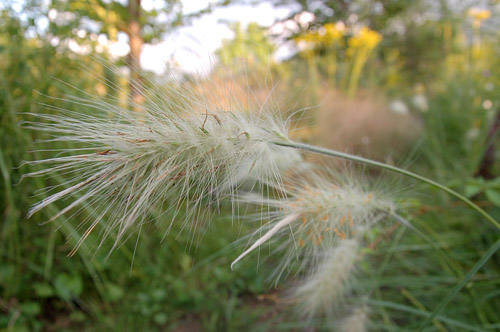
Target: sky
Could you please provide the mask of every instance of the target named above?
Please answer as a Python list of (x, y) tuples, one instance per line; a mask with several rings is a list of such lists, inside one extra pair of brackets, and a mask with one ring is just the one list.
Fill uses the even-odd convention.
[[(288, 8), (275, 8), (264, 1), (256, 6), (233, 5), (216, 9), (212, 12), (194, 20), (190, 26), (182, 27), (167, 35), (162, 42), (152, 45), (145, 45), (141, 58), (141, 64), (144, 69), (160, 73), (165, 69), (166, 63), (177, 66), (186, 71), (196, 73), (209, 71), (211, 63), (213, 63), (213, 53), (221, 44), (223, 39), (230, 39), (233, 35), (226, 23), (221, 22), (221, 20), (237, 22), (241, 22), (244, 28), (249, 22), (256, 22), (260, 25), (269, 27), (278, 19), (282, 19), (288, 16), (292, 10)], [(209, 1), (182, 0), (184, 14), (195, 12), (208, 6)], [(143, 0), (143, 6), (146, 10), (151, 8), (151, 0)]]
[[(287, 17), (291, 12), (291, 7), (274, 8), (268, 1), (262, 1), (257, 5), (233, 5), (217, 8), (211, 12), (193, 20), (190, 25), (178, 28), (163, 36), (162, 41), (158, 43), (144, 45), (141, 57), (141, 65), (144, 69), (160, 74), (169, 66), (174, 66), (183, 71), (200, 74), (209, 72), (214, 60), (214, 51), (221, 46), (222, 40), (232, 38), (233, 34), (228, 26), (227, 22), (241, 22), (243, 29), (251, 22), (255, 22), (262, 26), (269, 27), (277, 20)], [(118, 33), (118, 42), (110, 42), (104, 34), (97, 37), (87, 34), (84, 30), (80, 30), (75, 33), (81, 38), (95, 38), (100, 45), (98, 49), (107, 50), (114, 56), (123, 56), (127, 54), (129, 49), (127, 36), (124, 32)], [(73, 14), (68, 12), (59, 12), (53, 9), (48, 11), (48, 17), (41, 16), (35, 20), (37, 29), (44, 31), (48, 26), (50, 20), (69, 20)], [(214, 0), (182, 0), (183, 14), (190, 14), (208, 7), (210, 3), (217, 2)], [(0, 8), (10, 5), (20, 15), (21, 19), (27, 19), (27, 15), (22, 11), (26, 4), (26, 0), (11, 0), (4, 4), (0, 3)], [(90, 50), (88, 46), (79, 45), (74, 39), (67, 44), (72, 51), (85, 54)], [(160, 5), (163, 1), (153, 0), (142, 0), (141, 4), (144, 10), (150, 10)], [(40, 0), (42, 5), (48, 8), (51, 0)], [(61, 41), (55, 37), (51, 42), (56, 46)], [(32, 31), (28, 31), (28, 37), (37, 35)], [(96, 24), (89, 20), (87, 28)], [(118, 0), (118, 1), (126, 3), (126, 0)]]

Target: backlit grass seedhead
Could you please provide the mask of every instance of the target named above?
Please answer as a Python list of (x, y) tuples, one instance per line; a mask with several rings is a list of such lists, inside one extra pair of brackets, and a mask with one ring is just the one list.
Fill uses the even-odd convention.
[(187, 91), (167, 91), (163, 98), (154, 97), (141, 107), (141, 112), (125, 109), (100, 99), (69, 99), (76, 104), (85, 105), (92, 111), (92, 115), (64, 110), (53, 109), (51, 114), (28, 114), (38, 121), (24, 121), (23, 127), (47, 132), (54, 136), (47, 142), (61, 141), (73, 144), (74, 148), (62, 151), (54, 157), (26, 163), (34, 165), (43, 164), (45, 169), (28, 174), (28, 176), (44, 176), (65, 174), (67, 181), (63, 186), (47, 189), (48, 196), (32, 207), (28, 217), (52, 203), (70, 197), (74, 200), (48, 221), (51, 221), (81, 205), (94, 210), (96, 217), (90, 221), (82, 240), (88, 235), (101, 220), (108, 219), (104, 238), (111, 232), (116, 232), (117, 241), (134, 225), (146, 220), (151, 210), (183, 212), (186, 228), (196, 228), (198, 223), (191, 221), (201, 217), (207, 210), (201, 203), (213, 206), (226, 196), (232, 196), (242, 181), (251, 178), (255, 181), (280, 182), (273, 152), (284, 148), (268, 143), (287, 140), (287, 124), (271, 112), (245, 110), (236, 106), (232, 109), (221, 109), (212, 103)]
[[(244, 196), (239, 199), (274, 208), (269, 214), (270, 220), (254, 234), (260, 237), (241, 255), (236, 259), (233, 265), (266, 241), (271, 240), (278, 242), (275, 248), (283, 254), (281, 275), (292, 262), (297, 262), (305, 268), (314, 265), (314, 261), (321, 257), (324, 251), (336, 247), (341, 241), (362, 238), (363, 234), (375, 224), (395, 211), (395, 203), (378, 193), (365, 191), (354, 182), (348, 180), (343, 183), (335, 184), (329, 181), (329, 176), (317, 174), (298, 181), (293, 181), (285, 190), (284, 199), (265, 199), (254, 196)], [(262, 214), (255, 217), (261, 218)]]
[(294, 296), (296, 299), (303, 315), (311, 318), (320, 314), (326, 314), (331, 317), (338, 301), (344, 295), (348, 288), (350, 279), (353, 277), (353, 273), (359, 256), (359, 244), (357, 240), (353, 239), (349, 239), (340, 242), (337, 246), (321, 253), (317, 265), (310, 274), (294, 292)]
[(351, 313), (341, 321), (339, 332), (367, 332), (367, 324), (369, 319), (368, 315), (369, 311), (367, 306), (360, 306), (353, 309)]

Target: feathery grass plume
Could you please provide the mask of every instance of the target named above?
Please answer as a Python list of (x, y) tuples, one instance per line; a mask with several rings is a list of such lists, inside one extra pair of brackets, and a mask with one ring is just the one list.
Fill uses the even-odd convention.
[[(68, 97), (65, 101), (89, 108), (92, 113), (87, 114), (45, 105), (52, 112), (45, 114), (28, 113), (25, 117), (35, 117), (34, 121), (22, 122), (24, 128), (48, 132), (53, 136), (44, 142), (66, 142), (74, 147), (57, 151), (56, 155), (46, 159), (25, 162), (32, 165), (45, 165), (45, 169), (27, 174), (27, 176), (57, 176), (64, 173), (68, 182), (54, 188), (48, 188), (44, 194), (49, 195), (31, 208), (28, 217), (52, 203), (68, 198), (74, 200), (47, 221), (52, 221), (80, 205), (93, 209), (97, 214), (83, 222), (89, 224), (76, 248), (102, 220), (107, 220), (103, 240), (111, 234), (116, 234), (116, 242), (133, 226), (147, 220), (151, 209), (158, 209), (164, 213), (172, 212), (174, 216), (183, 209), (185, 218), (184, 228), (196, 228), (199, 223), (190, 221), (201, 217), (207, 210), (202, 203), (217, 205), (221, 198), (234, 195), (239, 184), (247, 178), (274, 183), (279, 187), (280, 177), (273, 155), (274, 151), (283, 149), (269, 142), (286, 141), (288, 132), (287, 121), (282, 120), (276, 113), (262, 106), (255, 110), (248, 110), (234, 101), (224, 108), (216, 100), (194, 90), (180, 86), (180, 88), (171, 87), (146, 97), (145, 104), (135, 104), (134, 111), (118, 106), (118, 98), (101, 98), (91, 95), (87, 98)], [(142, 85), (135, 83), (144, 95), (148, 93)], [(117, 88), (116, 93), (124, 94)]]
[[(395, 211), (396, 207), (395, 203), (391, 200), (378, 193), (366, 191), (352, 179), (348, 179), (343, 176), (336, 176), (337, 185), (328, 180), (333, 174), (313, 173), (299, 179), (295, 174), (290, 177), (295, 179), (285, 184), (284, 199), (276, 199), (264, 198), (254, 195), (241, 195), (238, 200), (257, 204), (270, 206), (269, 221), (255, 232), (253, 236), (259, 238), (233, 262), (232, 266), (269, 239), (278, 242), (276, 250), (282, 253), (281, 266), (277, 273), (277, 280), (284, 273), (288, 272), (287, 266), (299, 264), (299, 270), (304, 270), (316, 265), (322, 258), (325, 250), (333, 249), (340, 241), (355, 238), (361, 238), (364, 232), (376, 223)], [(257, 214), (255, 218), (260, 220), (263, 215)]]
[(343, 319), (340, 325), (339, 332), (367, 332), (367, 325), (369, 317), (368, 316), (368, 308), (365, 304), (354, 309), (350, 314), (350, 315)]
[[(283, 198), (275, 199), (259, 197), (255, 195), (243, 195), (238, 198), (242, 201), (255, 203), (259, 205), (266, 204), (272, 208), (269, 213), (270, 221), (255, 232), (252, 237), (259, 237), (232, 264), (232, 266), (251, 252), (269, 240), (278, 243), (272, 248), (280, 254), (278, 267), (275, 272), (276, 281), (293, 270), (298, 273), (303, 272), (306, 276), (292, 292), (293, 302), (297, 303), (301, 314), (310, 319), (323, 314), (329, 317), (338, 317), (336, 310), (341, 310), (342, 299), (349, 289), (357, 263), (360, 257), (360, 245), (364, 235), (380, 221), (396, 212), (396, 204), (381, 193), (365, 190), (362, 184), (356, 182), (354, 177), (327, 172), (316, 172), (310, 168), (305, 172), (292, 173), (285, 178)], [(335, 183), (330, 181), (334, 177)], [(263, 215), (256, 215), (257, 219)]]
[(357, 239), (352, 238), (350, 239), (342, 240), (337, 246), (323, 250), (321, 254), (320, 260), (312, 272), (294, 291), (293, 297), (297, 300), (302, 315), (311, 318), (325, 313), (327, 317), (332, 317), (337, 304), (340, 298), (345, 294), (349, 287), (349, 281), (352, 276), (359, 257), (359, 243)]

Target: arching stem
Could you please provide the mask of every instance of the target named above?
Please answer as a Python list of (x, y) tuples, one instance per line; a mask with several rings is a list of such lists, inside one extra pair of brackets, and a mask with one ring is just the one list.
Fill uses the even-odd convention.
[(485, 211), (476, 204), (461, 194), (439, 183), (427, 178), (404, 169), (393, 166), (380, 162), (349, 154), (325, 148), (318, 147), (307, 144), (290, 141), (287, 142), (277, 141), (272, 143), (279, 146), (290, 147), (333, 157), (336, 157), (376, 167), (398, 173), (423, 182), (441, 190), (462, 201), (480, 214), (496, 227), (496, 228), (500, 230), (500, 223), (493, 218)]

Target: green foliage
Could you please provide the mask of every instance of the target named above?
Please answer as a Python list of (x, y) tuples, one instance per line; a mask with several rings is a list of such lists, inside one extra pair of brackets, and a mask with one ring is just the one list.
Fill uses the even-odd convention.
[(500, 208), (500, 177), (490, 180), (486, 180), (482, 178), (472, 178), (465, 182), (464, 194), (470, 197), (478, 197), (479, 194), (484, 194), (486, 199), (490, 202)]
[(260, 64), (260, 66), (264, 66), (270, 56), (275, 50), (275, 46), (269, 40), (264, 29), (260, 27), (257, 23), (254, 22), (249, 24), (244, 32), (239, 22), (232, 25), (232, 29), (234, 36), (232, 39), (223, 41), (223, 45), (218, 51), (217, 55), (223, 66), (231, 66), (235, 60), (244, 60), (251, 64)]
[[(40, 225), (62, 207), (55, 205), (28, 220), (24, 218), (30, 205), (44, 197), (43, 187), (64, 185), (65, 177), (22, 179), (22, 174), (34, 169), (21, 165), (23, 160), (39, 159), (52, 153), (31, 151), (67, 148), (64, 144), (36, 142), (48, 137), (19, 129), (18, 122), (31, 119), (27, 113), (51, 112), (40, 104), (47, 102), (46, 95), (62, 97), (66, 94), (83, 96), (87, 93), (113, 96), (112, 91), (81, 74), (81, 69), (103, 75), (120, 86), (125, 84), (95, 61), (73, 53), (61, 46), (53, 46), (42, 30), (29, 37), (35, 14), (47, 12), (27, 1), (30, 19), (23, 21), (10, 9), (0, 11), (0, 214), (0, 330), (18, 331), (67, 330), (164, 330), (243, 331), (297, 330), (315, 325), (319, 331), (332, 329), (322, 322), (302, 323), (280, 301), (289, 285), (279, 285), (275, 292), (266, 278), (276, 261), (262, 249), (262, 264), (248, 260), (233, 272), (228, 267), (242, 250), (231, 243), (248, 230), (222, 218), (203, 230), (194, 246), (190, 234), (176, 229), (171, 232), (180, 235), (162, 240), (164, 234), (157, 225), (147, 224), (109, 257), (105, 247), (96, 252), (100, 242), (99, 232), (92, 233), (74, 258), (66, 257), (80, 235), (79, 224), (93, 215), (84, 207), (78, 219), (68, 215), (54, 224)], [(363, 252), (371, 259), (359, 269), (367, 277), (358, 291), (371, 295), (371, 331), (414, 331), (435, 313), (428, 330), (451, 331), (495, 330), (499, 328), (500, 257), (494, 251), (499, 234), (472, 211), (440, 193), (413, 185), (410, 190), (414, 203), (409, 207), (408, 218), (418, 233), (403, 226), (378, 230), (368, 238), (374, 246)], [(475, 176), (488, 142), (487, 135), (500, 100), (497, 94), (500, 78), (497, 40), (484, 35), (479, 48), (460, 43), (462, 22), (429, 22), (421, 26), (407, 25), (407, 34), (400, 36), (385, 33), (373, 62), (369, 63), (361, 78), (361, 86), (377, 86), (391, 95), (409, 99), (420, 85), (429, 102), (429, 112), (414, 114), (424, 129), (415, 160), (411, 168), (464, 193), (498, 218), (500, 214), (500, 178), (485, 180)], [(224, 65), (243, 57), (250, 75), (265, 76), (268, 58), (274, 47), (259, 27), (250, 24), (246, 32), (235, 26), (236, 40), (226, 42), (220, 56)], [(87, 16), (98, 21), (108, 19), (101, 29), (113, 38), (119, 21), (125, 19), (122, 2), (53, 2), (55, 8), (74, 11), (77, 20), (62, 25), (50, 24), (48, 31), (58, 36), (72, 38), (81, 18)], [(307, 84), (307, 64), (297, 59), (273, 68), (273, 74), (282, 78), (297, 77), (290, 85), (289, 95), (299, 95), (296, 88)], [(386, 27), (390, 19), (407, 12), (401, 1), (382, 1), (387, 14), (373, 20), (373, 28)], [(329, 79), (325, 52), (315, 59), (321, 74), (318, 80)], [(65, 100), (51, 100), (50, 105), (80, 112), (92, 112), (88, 108), (69, 105)], [(439, 303), (451, 294), (451, 302), (438, 314)], [(99, 14), (100, 9), (110, 9), (116, 16)], [(457, 293), (454, 288), (465, 280), (464, 288)], [(498, 162), (492, 169), (495, 176), (499, 174)], [(159, 29), (145, 39), (154, 40)], [(446, 38), (447, 25), (453, 33)], [(467, 274), (478, 267), (476, 275)]]
[[(56, 22), (51, 21), (49, 30), (59, 32), (57, 35), (65, 37), (72, 34), (73, 28), (85, 29), (89, 32), (100, 33), (106, 34), (110, 40), (116, 40), (118, 32), (130, 33), (128, 25), (130, 21), (135, 19), (130, 9), (130, 2), (93, 0), (79, 1), (64, 1), (56, 0), (51, 2), (51, 8), (61, 13), (73, 13), (68, 20), (56, 20)], [(156, 2), (155, 8), (147, 11), (141, 8), (140, 19), (140, 23), (142, 30), (142, 37), (147, 44), (158, 40), (162, 34), (173, 28), (182, 24), (182, 18), (179, 14), (182, 8), (179, 0), (165, 0)], [(89, 19), (97, 24), (91, 25), (87, 24)], [(161, 16), (164, 21), (158, 21)], [(97, 25), (99, 31), (94, 31)], [(136, 1), (140, 6), (141, 1)]]
[[(64, 49), (54, 47), (40, 39), (28, 39), (24, 37), (27, 26), (8, 11), (3, 11), (0, 29), (0, 84), (1, 133), (0, 168), (2, 174), (0, 209), (2, 216), (0, 250), (1, 259), (0, 270), (0, 327), (20, 331), (35, 331), (43, 329), (79, 329), (101, 330), (112, 329), (133, 330), (171, 328), (183, 324), (187, 311), (192, 313), (189, 319), (206, 331), (218, 331), (226, 326), (242, 327), (251, 322), (245, 319), (233, 323), (233, 315), (242, 316), (238, 298), (239, 294), (258, 294), (267, 290), (267, 286), (252, 267), (240, 273), (230, 272), (229, 265), (236, 253), (228, 255), (226, 251), (213, 254), (227, 247), (238, 237), (239, 228), (225, 225), (231, 221), (222, 222), (220, 229), (205, 230), (203, 247), (189, 249), (192, 240), (189, 233), (173, 230), (181, 235), (161, 243), (163, 233), (152, 227), (141, 232), (140, 239), (134, 238), (127, 242), (108, 259), (106, 249), (93, 253), (99, 242), (99, 234), (91, 235), (74, 258), (66, 257), (80, 235), (75, 228), (80, 221), (64, 219), (52, 225), (40, 225), (59, 208), (54, 206), (28, 220), (25, 216), (29, 206), (43, 197), (44, 192), (36, 192), (47, 186), (64, 185), (64, 178), (48, 178), (20, 179), (29, 170), (27, 166), (19, 167), (23, 160), (39, 159), (45, 152), (28, 152), (38, 150), (66, 148), (62, 143), (34, 143), (48, 137), (20, 129), (17, 122), (30, 119), (28, 112), (51, 112), (40, 104), (46, 102), (45, 96), (62, 97), (66, 94), (83, 97), (86, 92), (97, 94), (107, 90), (81, 73), (83, 69), (115, 79), (94, 60), (76, 55)], [(70, 108), (65, 100), (51, 100), (50, 105), (55, 107)], [(88, 108), (70, 106), (73, 111), (90, 112)], [(80, 220), (87, 218), (90, 212), (84, 210)]]
[(271, 41), (264, 28), (260, 27), (257, 23), (251, 22), (244, 31), (240, 23), (235, 23), (230, 25), (234, 35), (233, 39), (223, 41), (221, 46), (216, 52), (219, 62), (215, 70), (221, 72), (230, 70), (230, 75), (237, 80), (245, 81), (251, 88), (258, 89), (263, 82), (262, 78), (270, 76), (276, 76), (283, 74), (282, 67), (273, 62), (271, 59), (276, 47)]

